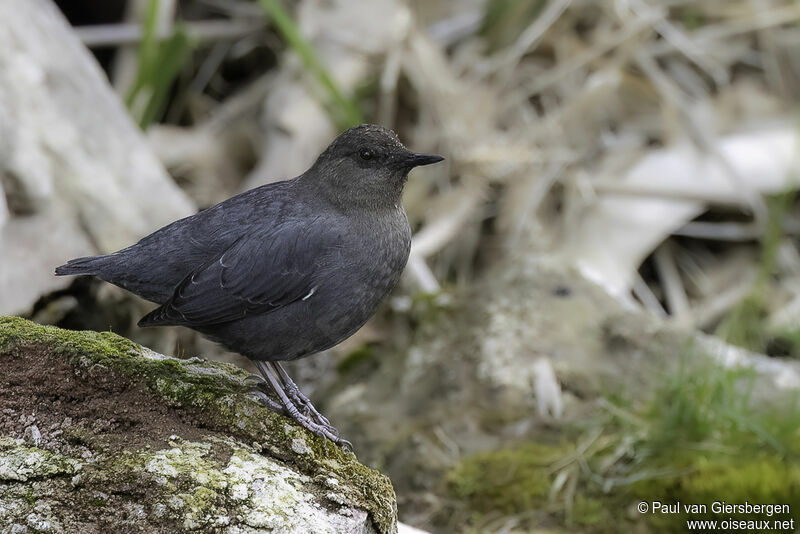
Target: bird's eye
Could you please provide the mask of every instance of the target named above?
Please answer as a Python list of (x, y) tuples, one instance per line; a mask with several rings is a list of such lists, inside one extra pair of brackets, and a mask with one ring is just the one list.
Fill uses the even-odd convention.
[(362, 160), (364, 160), (368, 161), (372, 159), (373, 159), (374, 155), (373, 151), (369, 149), (365, 148), (364, 148), (359, 151), (359, 155)]

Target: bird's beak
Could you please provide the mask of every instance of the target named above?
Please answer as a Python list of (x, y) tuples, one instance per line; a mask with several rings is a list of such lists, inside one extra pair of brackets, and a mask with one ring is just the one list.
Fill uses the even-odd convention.
[(415, 153), (410, 153), (407, 157), (405, 161), (406, 165), (410, 168), (427, 165), (439, 162), (444, 160), (444, 156), (427, 154)]

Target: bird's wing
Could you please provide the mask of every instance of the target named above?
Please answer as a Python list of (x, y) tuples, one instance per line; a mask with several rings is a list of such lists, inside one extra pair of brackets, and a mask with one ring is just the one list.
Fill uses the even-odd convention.
[(167, 302), (146, 316), (139, 322), (139, 326), (172, 325), (198, 326), (222, 323), (242, 318), (248, 315), (268, 312), (312, 295), (320, 272), (339, 248), (341, 237), (333, 228), (318, 221), (309, 222), (290, 219), (273, 228), (251, 233), (238, 239), (226, 250), (187, 276), (180, 282)]

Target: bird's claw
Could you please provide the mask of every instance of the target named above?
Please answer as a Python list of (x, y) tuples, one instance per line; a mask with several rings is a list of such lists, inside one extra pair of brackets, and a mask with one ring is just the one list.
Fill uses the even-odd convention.
[[(305, 428), (317, 436), (322, 437), (324, 441), (330, 441), (340, 446), (349, 448), (350, 452), (354, 452), (353, 446), (351, 442), (340, 437), (340, 431), (330, 424), (324, 416), (319, 416), (325, 421), (315, 420), (314, 413), (319, 414), (315, 409), (313, 412), (307, 412), (308, 408), (304, 403), (300, 403), (303, 407), (303, 413), (294, 405), (290, 408), (284, 406), (261, 390), (256, 389), (250, 392), (260, 404), (274, 412), (288, 416)], [(292, 415), (294, 411), (296, 415)]]
[(254, 375), (248, 375), (244, 380), (249, 383), (253, 383), (258, 386), (267, 385), (267, 383), (262, 377)]
[[(310, 400), (304, 395), (280, 366), (276, 363), (271, 366), (269, 364), (257, 361), (256, 364), (266, 380), (256, 382), (265, 382), (281, 401), (278, 402), (259, 390), (253, 392), (261, 403), (274, 411), (285, 415), (292, 419), (309, 431), (325, 440), (329, 440), (336, 444), (353, 451), (352, 443), (341, 438), (338, 430), (330, 424), (329, 420), (316, 410)], [(276, 377), (274, 373), (280, 375), (280, 380)]]
[(272, 398), (264, 392), (260, 390), (254, 390), (250, 392), (256, 399), (261, 405), (269, 409), (274, 412), (284, 415), (288, 412), (286, 410), (282, 404)]
[(330, 425), (322, 425), (305, 416), (298, 411), (293, 414), (290, 411), (288, 415), (307, 430), (320, 437), (326, 442), (328, 440), (340, 446), (347, 446), (351, 451), (353, 450), (352, 443), (340, 437), (339, 432), (336, 428)]
[(316, 420), (318, 424), (331, 428), (334, 428), (328, 419), (319, 412), (313, 405), (309, 398), (304, 395), (294, 383), (291, 382), (285, 385), (287, 394), (291, 400), (302, 412), (305, 416), (310, 417)]

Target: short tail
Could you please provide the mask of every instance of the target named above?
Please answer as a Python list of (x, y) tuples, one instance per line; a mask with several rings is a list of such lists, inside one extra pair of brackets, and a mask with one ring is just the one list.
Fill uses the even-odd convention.
[(59, 276), (64, 275), (92, 275), (97, 274), (105, 256), (93, 256), (89, 257), (84, 257), (71, 260), (55, 269), (55, 274)]

